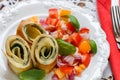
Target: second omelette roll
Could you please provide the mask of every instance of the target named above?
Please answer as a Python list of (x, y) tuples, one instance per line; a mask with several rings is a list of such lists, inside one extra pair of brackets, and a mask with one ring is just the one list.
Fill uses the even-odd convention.
[(33, 62), (34, 66), (40, 69), (45, 70), (46, 73), (50, 72), (52, 68), (56, 65), (56, 61), (58, 53), (58, 46), (56, 41), (52, 36), (45, 34), (41, 34), (40, 36), (35, 39), (32, 45), (31, 50), (31, 55)]
[(8, 63), (10, 67), (16, 74), (20, 74), (22, 72), (30, 69), (31, 67), (32, 69), (32, 61), (30, 55), (30, 49), (28, 44), (25, 40), (18, 36), (14, 35), (10, 36), (7, 38), (5, 49), (6, 47), (6, 55), (8, 62)]
[(42, 34), (46, 34), (46, 31), (38, 24), (28, 20), (22, 20), (17, 29), (16, 34), (20, 36), (26, 40), (29, 44), (33, 44), (32, 43), (36, 37)]

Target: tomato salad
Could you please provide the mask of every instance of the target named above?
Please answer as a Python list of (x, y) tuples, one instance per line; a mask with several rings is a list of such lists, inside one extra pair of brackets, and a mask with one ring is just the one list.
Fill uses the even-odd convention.
[(51, 8), (50, 10), (49, 8), (49, 16), (45, 19), (40, 19), (39, 23), (40, 23), (47, 32), (55, 38), (58, 44), (59, 48), (59, 54), (57, 59), (57, 63), (55, 68), (54, 71), (54, 75), (52, 76), (52, 80), (63, 80), (65, 79), (70, 80), (74, 80), (74, 76), (79, 76), (82, 72), (84, 70), (87, 68), (90, 62), (92, 54), (95, 54), (97, 51), (97, 46), (95, 41), (90, 39), (89, 36), (90, 29), (86, 27), (84, 27), (80, 28), (80, 26), (79, 22), (75, 16), (71, 14), (71, 12), (70, 10), (62, 9), (59, 11), (59, 10), (55, 8)]

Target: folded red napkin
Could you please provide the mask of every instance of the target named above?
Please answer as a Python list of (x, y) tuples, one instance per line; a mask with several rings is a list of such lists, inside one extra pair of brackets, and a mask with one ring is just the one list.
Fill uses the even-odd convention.
[(112, 26), (111, 15), (110, 9), (111, 5), (111, 0), (96, 0), (97, 2), (97, 7), (99, 19), (101, 26), (105, 32), (107, 37), (108, 43), (109, 41), (110, 49), (110, 55), (109, 59), (113, 75), (115, 80), (120, 80), (120, 50), (118, 50), (114, 35)]

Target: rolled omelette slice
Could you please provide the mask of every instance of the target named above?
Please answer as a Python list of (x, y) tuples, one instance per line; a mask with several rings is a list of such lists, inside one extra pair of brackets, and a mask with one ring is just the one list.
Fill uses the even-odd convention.
[(28, 44), (25, 40), (18, 36), (14, 35), (10, 36), (7, 38), (5, 47), (6, 49), (6, 55), (8, 62), (9, 67), (13, 70), (12, 71), (16, 73), (16, 74), (20, 74), (22, 72), (30, 69), (31, 67), (32, 69), (32, 61), (30, 55), (30, 49)]
[(58, 53), (58, 45), (56, 41), (52, 36), (46, 34), (42, 34), (36, 38), (33, 43), (31, 49), (31, 57), (33, 61), (34, 66), (40, 69), (45, 70), (46, 73), (49, 73), (56, 64), (56, 61)]
[(26, 40), (29, 44), (33, 44), (32, 43), (36, 37), (42, 34), (46, 34), (46, 31), (38, 24), (29, 20), (22, 20), (17, 29), (16, 34), (20, 36)]

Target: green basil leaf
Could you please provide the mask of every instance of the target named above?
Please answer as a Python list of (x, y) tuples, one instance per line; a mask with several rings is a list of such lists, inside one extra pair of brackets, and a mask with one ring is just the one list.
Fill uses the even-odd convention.
[(76, 17), (72, 15), (65, 15), (61, 17), (69, 17), (71, 22), (75, 28), (78, 33), (79, 31), (80, 25)]
[(59, 54), (63, 55), (64, 56), (70, 55), (75, 53), (76, 51), (75, 45), (74, 47), (72, 44), (71, 44), (60, 39), (56, 39), (56, 40), (58, 44), (59, 50)]
[(43, 80), (45, 76), (45, 71), (44, 70), (32, 69), (31, 70), (25, 71), (20, 74), (19, 77), (21, 80)]
[(91, 52), (94, 54), (96, 54), (97, 50), (97, 45), (95, 41), (94, 40), (90, 40)]

